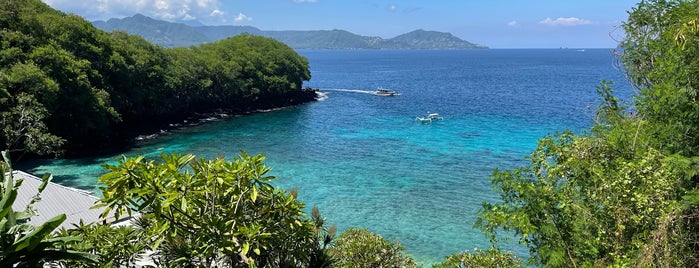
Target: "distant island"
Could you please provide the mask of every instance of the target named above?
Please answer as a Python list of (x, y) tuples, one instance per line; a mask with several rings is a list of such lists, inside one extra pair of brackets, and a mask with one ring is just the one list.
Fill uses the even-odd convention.
[(182, 23), (175, 23), (155, 19), (139, 14), (121, 19), (112, 18), (107, 21), (93, 21), (93, 25), (103, 30), (108, 31), (120, 30), (132, 34), (138, 35), (153, 43), (166, 47), (186, 47), (199, 44), (213, 42), (244, 33), (272, 38), (282, 42), (295, 49), (334, 49), (343, 50), (366, 49), (405, 50), (412, 49), (441, 50), (483, 49), (487, 46), (478, 45), (461, 39), (449, 33), (435, 31), (417, 30), (388, 39), (378, 37), (362, 36), (343, 30), (285, 31), (267, 31), (249, 26), (205, 26), (199, 25), (193, 26)]

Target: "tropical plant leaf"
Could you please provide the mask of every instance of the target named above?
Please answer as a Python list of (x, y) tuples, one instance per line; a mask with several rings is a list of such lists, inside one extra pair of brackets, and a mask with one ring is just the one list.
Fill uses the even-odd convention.
[(49, 236), (66, 218), (66, 214), (61, 214), (49, 220), (41, 225), (33, 231), (25, 235), (18, 240), (11, 246), (11, 250), (15, 251), (26, 250), (30, 251), (40, 244), (42, 240)]

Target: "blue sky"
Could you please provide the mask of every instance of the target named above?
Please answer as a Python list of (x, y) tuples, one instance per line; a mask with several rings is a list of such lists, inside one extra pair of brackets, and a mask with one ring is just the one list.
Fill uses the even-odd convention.
[(79, 15), (91, 21), (125, 17), (140, 13), (154, 18), (172, 21), (198, 21), (207, 25), (249, 25), (265, 30), (322, 30), (341, 29), (362, 35), (390, 38), (417, 29), (449, 32), (462, 39), (494, 48), (613, 48), (624, 33), (619, 27), (639, 0), (584, 0), (580, 1), (564, 0), (91, 0), (87, 1), (65, 0), (42, 0), (54, 8)]

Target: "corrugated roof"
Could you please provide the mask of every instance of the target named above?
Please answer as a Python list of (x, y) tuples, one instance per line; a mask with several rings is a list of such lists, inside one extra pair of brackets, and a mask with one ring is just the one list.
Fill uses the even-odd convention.
[[(106, 220), (100, 217), (102, 209), (89, 209), (94, 205), (98, 198), (85, 191), (64, 186), (49, 181), (49, 183), (41, 194), (41, 200), (33, 205), (37, 214), (30, 219), (29, 224), (35, 225), (39, 225), (56, 216), (62, 214), (66, 214), (66, 220), (59, 226), (68, 229), (72, 228), (74, 224), (78, 224), (82, 219), (85, 224), (95, 222), (102, 222)], [(13, 210), (18, 211), (24, 210), (27, 205), (37, 193), (38, 189), (42, 182), (40, 178), (21, 171), (12, 171), (15, 181), (22, 178), (23, 182), (19, 189), (17, 198), (13, 205)], [(105, 222), (112, 222), (114, 218), (110, 218)]]

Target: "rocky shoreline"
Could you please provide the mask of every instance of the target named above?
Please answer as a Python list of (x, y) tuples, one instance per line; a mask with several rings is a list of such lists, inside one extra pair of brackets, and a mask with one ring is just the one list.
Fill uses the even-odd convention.
[(63, 157), (68, 158), (90, 157), (104, 155), (109, 155), (123, 151), (134, 146), (137, 142), (145, 140), (152, 139), (178, 129), (195, 126), (211, 122), (253, 114), (298, 106), (318, 100), (319, 96), (319, 89), (307, 88), (280, 97), (265, 99), (256, 103), (252, 103), (246, 107), (224, 108), (217, 108), (207, 111), (176, 115), (171, 115), (158, 118), (131, 118), (127, 121), (123, 122), (119, 128), (119, 132), (115, 133), (116, 139), (111, 143), (98, 148), (90, 148), (89, 150), (71, 151), (67, 151)]

